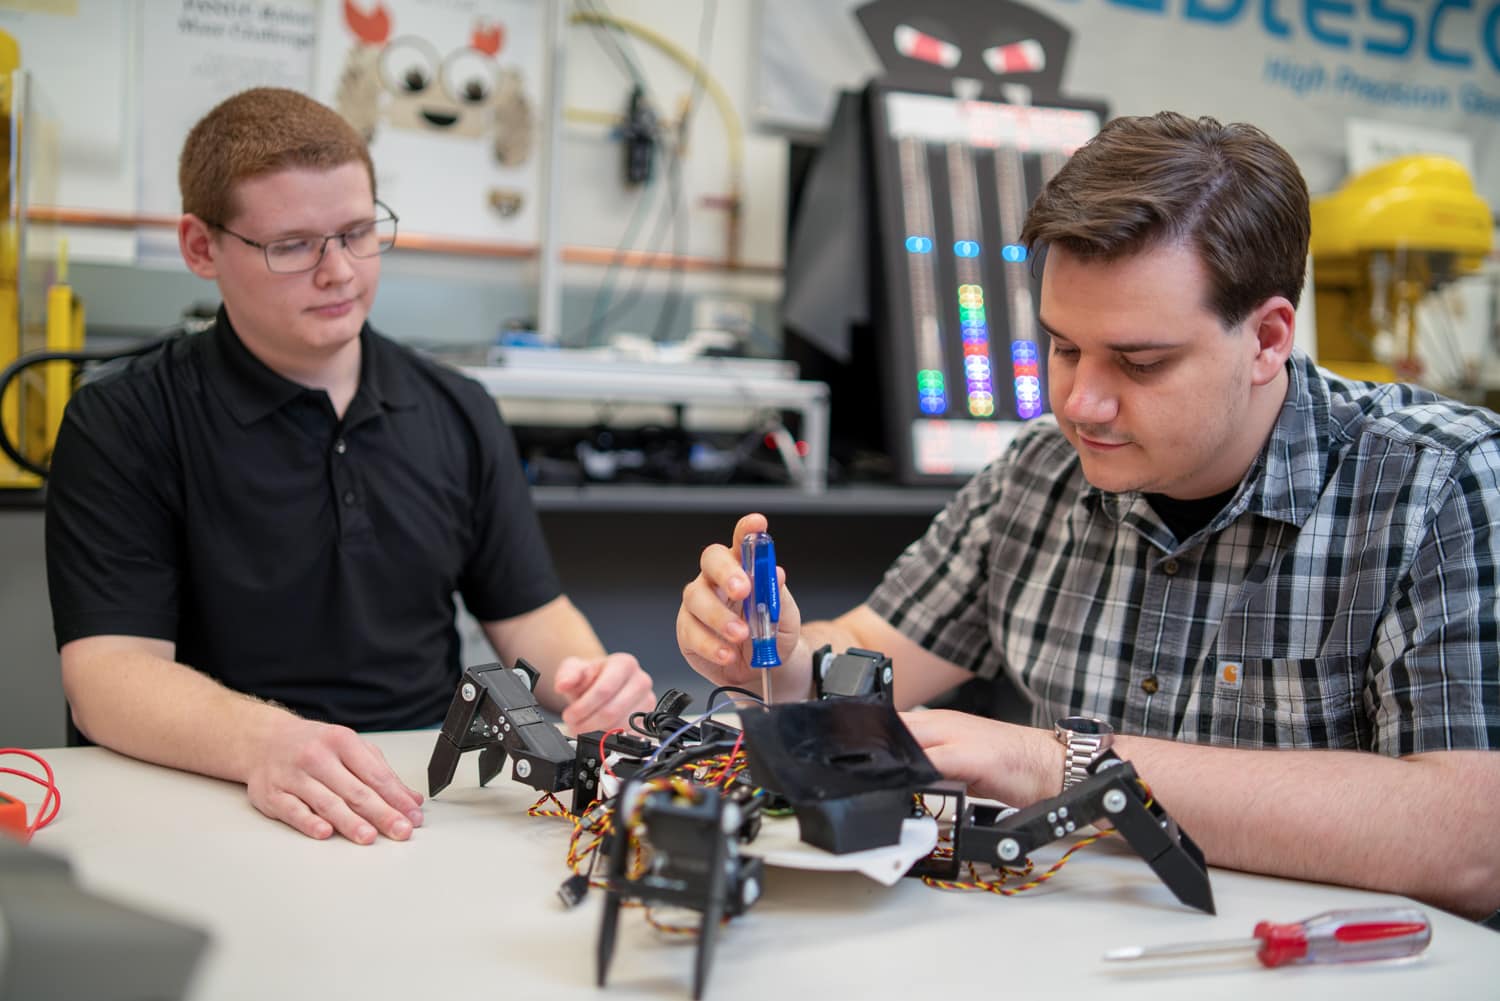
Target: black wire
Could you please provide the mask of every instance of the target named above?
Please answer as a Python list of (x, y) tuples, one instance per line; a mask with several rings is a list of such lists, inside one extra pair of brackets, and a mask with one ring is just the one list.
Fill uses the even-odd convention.
[[(652, 254), (660, 254), (668, 225), (672, 224), (674, 250), (669, 275), (669, 285), (653, 335), (653, 340), (662, 341), (680, 306), (682, 297), (678, 288), (682, 274), (683, 241), (687, 238), (688, 218), (682, 211), (681, 166), (680, 144), (673, 145), (667, 165), (669, 193), (666, 209), (659, 218), (655, 231), (645, 245)], [(644, 294), (650, 281), (650, 269), (644, 266), (638, 269), (638, 278), (602, 316), (592, 316), (608, 283), (600, 286), (588, 325), (563, 337), (559, 343), (570, 343), (581, 334), (591, 342), (607, 323), (636, 304)], [(700, 21), (698, 68), (702, 71), (708, 57), (707, 52), (716, 18), (716, 0), (709, 0)], [(681, 125), (684, 133), (700, 100), (703, 87), (701, 74), (696, 71)], [(619, 50), (621, 58), (635, 68), (638, 64), (628, 37), (616, 37), (616, 29), (611, 28), (608, 36)], [(594, 12), (613, 15), (601, 0), (590, 0), (589, 5)], [(622, 258), (626, 251), (623, 240), (611, 259), (611, 270)], [(661, 107), (641, 78), (635, 78), (652, 104)]]
[[(668, 176), (669, 199), (673, 236), (672, 257), (669, 263), (666, 289), (652, 336), (652, 341), (659, 342), (665, 340), (670, 327), (674, 323), (682, 297), (681, 289), (682, 265), (690, 223), (689, 216), (683, 205), (680, 146), (682, 142), (679, 138), (678, 152), (672, 159)], [(682, 127), (686, 130), (687, 118), (685, 113)]]
[(636, 783), (662, 775), (671, 775), (683, 766), (697, 760), (733, 750), (737, 741), (720, 740), (698, 744), (678, 752), (671, 757), (654, 763), (648, 767), (644, 767), (628, 780)]
[[(635, 83), (645, 89), (645, 78), (631, 52), (626, 49), (616, 34), (617, 29), (612, 25), (595, 22), (593, 26), (595, 39), (602, 49), (618, 63), (623, 73)], [(580, 6), (588, 13), (603, 16), (614, 16), (600, 0), (580, 0)]]
[(610, 307), (600, 312), (600, 302), (609, 302), (614, 296), (612, 288), (617, 271), (630, 251), (628, 246), (636, 232), (643, 216), (654, 201), (659, 187), (654, 179), (648, 181), (645, 189), (637, 199), (637, 203), (619, 243), (611, 255), (610, 260), (590, 308), (590, 316), (585, 325), (562, 339), (560, 343), (565, 345), (582, 334), (589, 342), (604, 324), (623, 308), (633, 304), (633, 300)]
[[(623, 30), (613, 25), (600, 24), (599, 27), (615, 47), (620, 57), (628, 66), (628, 73), (633, 81), (649, 91), (645, 81), (644, 73), (640, 70), (641, 62), (636, 56), (633, 44)], [(593, 13), (613, 18), (616, 16), (605, 0), (587, 0), (588, 6)]]
[[(688, 213), (682, 212), (679, 226), (674, 227), (674, 254), (668, 278), (668, 288), (653, 336), (654, 341), (664, 341), (675, 322), (681, 303), (682, 258), (686, 251), (689, 222)], [(716, 17), (717, 0), (705, 0), (700, 18), (697, 63), (681, 123), (679, 139), (687, 134), (702, 95), (703, 84)], [(679, 173), (675, 172), (671, 175), (674, 216), (676, 216), (681, 198)]]
[[(566, 337), (564, 343), (580, 335), (591, 336), (604, 327), (606, 323), (636, 304), (644, 292), (650, 273), (648, 267), (637, 268), (637, 278), (612, 306), (596, 319), (592, 318), (586, 326), (575, 331)], [(674, 217), (675, 209), (670, 198), (662, 215), (658, 218), (656, 227), (646, 244), (649, 249), (645, 253), (658, 253), (668, 225)], [(615, 251), (614, 261), (622, 260), (629, 251), (623, 244)], [(678, 155), (675, 149), (671, 152), (672, 159), (669, 170), (675, 167)]]
[[(35, 365), (58, 361), (68, 361), (78, 364), (110, 361), (145, 353), (182, 334), (186, 328), (178, 327), (165, 334), (127, 349), (110, 351), (39, 351), (20, 356), (0, 371), (0, 402), (3, 400), (10, 383), (26, 369)], [(45, 479), (51, 474), (49, 469), (31, 461), (20, 452), (19, 445), (10, 441), (3, 426), (0, 424), (0, 450), (21, 469)]]
[(730, 692), (742, 695), (756, 702), (764, 705), (764, 701), (762, 696), (741, 687), (730, 685), (725, 685), (715, 688), (710, 694), (707, 704), (711, 706), (716, 703), (721, 693)]
[(638, 711), (631, 714), (628, 719), (628, 723), (632, 729), (641, 734), (648, 737), (653, 737), (657, 734), (637, 723), (637, 718), (645, 719), (649, 714), (644, 711)]
[[(627, 295), (623, 301), (600, 313), (600, 302), (610, 302), (614, 297), (613, 286), (616, 272), (631, 249), (626, 245), (631, 242), (644, 213), (655, 199), (657, 187), (651, 182), (640, 197), (618, 245), (613, 252), (590, 311), (589, 318), (584, 326), (560, 337), (558, 343), (565, 346), (582, 336), (588, 344), (609, 321), (634, 304), (640, 294)], [(598, 43), (617, 63), (634, 86), (640, 89), (649, 105), (659, 108), (659, 103), (647, 82), (626, 39), (622, 39), (620, 30), (613, 25), (596, 23), (594, 35)], [(614, 16), (600, 0), (580, 0), (580, 6), (585, 12), (603, 16)], [(662, 233), (660, 225), (647, 246), (660, 242)]]

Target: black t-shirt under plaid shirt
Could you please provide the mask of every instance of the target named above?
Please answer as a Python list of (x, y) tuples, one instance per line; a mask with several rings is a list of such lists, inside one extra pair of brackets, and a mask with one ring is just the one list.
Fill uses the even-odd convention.
[(1121, 732), (1240, 747), (1359, 748), (1394, 755), (1447, 749), (1500, 748), (1500, 611), (1495, 583), (1500, 554), (1500, 417), (1409, 386), (1350, 383), (1318, 368), (1299, 352), (1289, 362), (1289, 393), (1267, 444), (1228, 505), (1195, 535), (1177, 541), (1141, 494), (1108, 494), (1088, 485), (1074, 451), (1050, 417), (1030, 422), (1004, 456), (975, 476), (889, 571), (868, 604), (925, 649), (985, 677), (1005, 671), (1032, 700), (1035, 725), (1079, 712), (1107, 719)]

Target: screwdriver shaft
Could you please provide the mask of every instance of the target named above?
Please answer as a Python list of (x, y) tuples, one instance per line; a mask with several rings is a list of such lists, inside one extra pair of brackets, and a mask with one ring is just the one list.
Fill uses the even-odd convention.
[(1134, 946), (1118, 948), (1105, 953), (1103, 959), (1113, 961), (1162, 958), (1238, 952), (1253, 953), (1261, 947), (1261, 940), (1253, 939), (1200, 941), (1151, 946)]

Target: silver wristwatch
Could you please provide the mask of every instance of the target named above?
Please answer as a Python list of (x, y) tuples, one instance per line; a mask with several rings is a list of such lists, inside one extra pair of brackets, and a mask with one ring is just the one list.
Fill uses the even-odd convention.
[(1058, 720), (1054, 727), (1055, 735), (1065, 749), (1062, 790), (1065, 790), (1089, 777), (1088, 766), (1101, 754), (1110, 748), (1113, 742), (1114, 732), (1109, 724), (1096, 718), (1080, 716), (1071, 716)]

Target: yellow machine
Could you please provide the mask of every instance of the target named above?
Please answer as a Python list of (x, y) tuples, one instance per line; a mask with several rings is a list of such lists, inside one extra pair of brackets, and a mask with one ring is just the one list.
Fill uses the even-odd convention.
[(1351, 378), (1385, 382), (1419, 378), (1425, 368), (1417, 351), (1417, 310), (1422, 298), (1454, 279), (1477, 269), (1492, 245), (1493, 219), (1462, 165), (1446, 156), (1416, 155), (1392, 160), (1352, 178), (1338, 193), (1312, 201), (1311, 235), (1319, 364)]
[[(83, 347), (84, 321), (83, 309), (68, 285), (66, 246), (59, 242), (55, 262), (28, 261), (25, 198), (26, 172), (24, 79), (19, 72), (19, 50), (14, 38), (0, 30), (0, 167), (0, 301), (0, 372), (23, 354), (39, 351), (75, 351)], [(28, 367), (0, 388), (0, 431), (28, 464), (45, 468), (72, 388), (72, 366), (64, 361)], [(34, 489), (42, 484), (42, 477), (0, 453), (0, 489)]]

